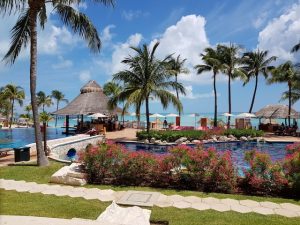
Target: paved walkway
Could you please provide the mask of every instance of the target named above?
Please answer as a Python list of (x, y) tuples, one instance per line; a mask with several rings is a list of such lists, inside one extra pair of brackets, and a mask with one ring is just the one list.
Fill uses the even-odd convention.
[[(173, 195), (169, 196), (154, 192), (158, 197), (154, 199), (153, 205), (160, 207), (175, 207), (180, 209), (191, 208), (198, 210), (205, 210), (212, 209), (220, 212), (233, 211), (241, 213), (248, 213), (253, 212), (264, 215), (270, 215), (275, 214), (287, 217), (300, 217), (300, 206), (289, 203), (282, 203), (280, 204), (266, 201), (264, 202), (259, 202), (251, 200), (220, 199), (211, 197), (205, 198), (201, 198), (193, 196), (184, 197), (179, 195)], [(76, 197), (81, 197), (88, 200), (93, 199), (97, 199), (104, 202), (118, 201), (120, 199), (128, 192), (120, 191), (117, 192), (109, 189), (107, 190), (102, 190), (95, 188), (90, 188), (66, 186), (43, 184), (38, 184), (34, 182), (17, 181), (11, 180), (0, 179), (0, 188), (7, 190), (14, 190), (18, 192), (41, 193), (46, 195), (50, 195)], [(140, 195), (145, 195), (150, 193), (136, 192)]]

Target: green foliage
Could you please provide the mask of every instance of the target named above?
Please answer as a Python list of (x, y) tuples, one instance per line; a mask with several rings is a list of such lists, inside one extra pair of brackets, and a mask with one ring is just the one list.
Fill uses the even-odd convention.
[(143, 131), (137, 132), (136, 136), (137, 136), (138, 140), (143, 140), (153, 138), (164, 141), (173, 142), (182, 137), (186, 137), (189, 141), (196, 140), (201, 140), (209, 138), (213, 135), (233, 135), (238, 138), (243, 137), (241, 136), (249, 137), (247, 136), (255, 137), (259, 137), (264, 135), (264, 132), (250, 129), (235, 129), (223, 130), (215, 129), (217, 130), (205, 131), (196, 130), (178, 131), (163, 131), (151, 130), (148, 136), (147, 131)]
[(149, 134), (149, 136), (146, 131), (143, 131), (137, 132), (137, 138), (140, 140), (148, 139), (150, 138), (154, 138), (158, 140), (166, 141), (170, 142), (174, 142), (178, 139), (182, 137), (186, 137), (187, 139), (191, 141), (196, 139), (199, 140), (204, 139), (205, 135), (205, 132), (203, 131), (194, 130), (182, 131), (161, 131), (151, 130)]
[(224, 131), (224, 135), (232, 135), (238, 138), (243, 137), (241, 136), (249, 137), (247, 136), (256, 137), (260, 137), (264, 135), (264, 132), (260, 130), (244, 129), (229, 129)]

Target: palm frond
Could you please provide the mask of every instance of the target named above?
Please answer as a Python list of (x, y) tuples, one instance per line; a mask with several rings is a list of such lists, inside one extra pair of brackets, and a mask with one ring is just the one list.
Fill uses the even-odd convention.
[(44, 29), (45, 24), (47, 21), (47, 14), (46, 5), (44, 4), (38, 14), (38, 16), (41, 28)]
[(300, 41), (299, 43), (295, 45), (292, 49), (292, 52), (296, 52), (300, 50)]
[(24, 7), (25, 8), (27, 1), (28, 0), (1, 0), (0, 3), (0, 13), (5, 14), (3, 15), (7, 14), (9, 15), (15, 12), (19, 11), (23, 11)]
[(30, 37), (29, 18), (29, 9), (26, 9), (20, 16), (17, 21), (17, 22), (11, 31), (11, 36), (12, 40), (11, 45), (8, 51), (4, 57), (3, 60), (7, 62), (5, 63), (12, 64), (13, 64), (18, 56), (23, 47), (26, 47), (28, 43)]
[(88, 17), (84, 14), (79, 12), (70, 6), (62, 4), (55, 5), (55, 9), (60, 17), (64, 24), (71, 28), (73, 32), (78, 34), (85, 39), (88, 43), (89, 48), (94, 52), (99, 52), (101, 47), (101, 42), (96, 29)]

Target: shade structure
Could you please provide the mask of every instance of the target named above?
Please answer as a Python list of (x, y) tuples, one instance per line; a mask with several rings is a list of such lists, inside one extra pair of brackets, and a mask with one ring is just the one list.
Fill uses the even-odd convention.
[(178, 117), (179, 115), (171, 113), (172, 114), (167, 114), (166, 117)]
[(220, 115), (227, 117), (231, 117), (235, 116), (235, 115), (228, 113), (224, 113)]
[(194, 117), (201, 116), (197, 113), (193, 113), (188, 116), (190, 117)]
[[(255, 113), (256, 117), (261, 118), (268, 118), (281, 119), (288, 118), (289, 116), (289, 107), (286, 105), (282, 105), (278, 104), (276, 105), (268, 105), (264, 107)], [(297, 113), (292, 107), (290, 117), (293, 118), (297, 118), (298, 115), (299, 117), (299, 113)]]
[(162, 117), (166, 117), (160, 114), (156, 113), (151, 115), (150, 116), (150, 117), (155, 118)]
[(97, 113), (93, 114), (87, 117), (96, 118), (96, 119), (99, 118), (105, 118), (109, 117), (105, 115), (100, 113)]
[(256, 115), (251, 113), (242, 113), (240, 114), (239, 114), (235, 117), (242, 118), (256, 118)]
[(108, 107), (108, 98), (103, 92), (103, 91), (96, 81), (92, 80), (93, 81), (90, 81), (80, 89), (80, 94), (66, 106), (63, 108), (57, 111), (52, 113), (52, 114), (57, 115), (88, 115), (97, 113), (108, 114), (117, 113), (120, 109), (118, 108), (114, 110), (110, 110)]

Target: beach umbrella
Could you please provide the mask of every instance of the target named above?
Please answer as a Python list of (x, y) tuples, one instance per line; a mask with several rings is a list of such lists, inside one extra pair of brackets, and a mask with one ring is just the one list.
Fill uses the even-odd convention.
[(222, 116), (227, 117), (231, 117), (235, 116), (235, 115), (228, 113), (225, 113), (221, 114)]
[(105, 118), (109, 117), (105, 115), (100, 113), (97, 113), (93, 114), (87, 117), (95, 118), (93, 119), (101, 118)]
[(167, 114), (166, 117), (178, 117), (180, 115), (174, 114), (170, 113), (172, 114)]
[(242, 113), (238, 115), (235, 117), (244, 118), (256, 118), (256, 115), (251, 113)]

